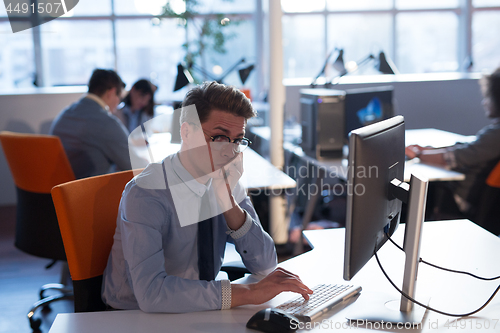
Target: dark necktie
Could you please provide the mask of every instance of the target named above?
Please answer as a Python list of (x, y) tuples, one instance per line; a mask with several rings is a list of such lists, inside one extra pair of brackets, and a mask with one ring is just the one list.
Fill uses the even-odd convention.
[[(204, 280), (211, 281), (215, 279), (214, 264), (213, 235), (213, 218), (209, 218), (198, 222), (198, 257), (199, 279)], [(210, 207), (208, 189), (202, 197), (200, 209), (200, 216), (211, 216), (206, 214)]]

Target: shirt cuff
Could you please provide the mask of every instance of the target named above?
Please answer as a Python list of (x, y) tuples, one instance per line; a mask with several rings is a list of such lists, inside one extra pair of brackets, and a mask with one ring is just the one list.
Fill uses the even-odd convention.
[(443, 155), (443, 157), (446, 163), (448, 168), (453, 169), (457, 167), (456, 158), (453, 150), (447, 150)]
[(221, 280), (221, 284), (222, 298), (221, 310), (227, 310), (231, 308), (231, 284), (229, 280)]
[(228, 227), (228, 231), (226, 231), (226, 234), (230, 235), (233, 239), (238, 239), (244, 236), (250, 229), (253, 223), (252, 218), (249, 213), (245, 210), (242, 210), (246, 213), (246, 218), (244, 223), (239, 229), (235, 230), (233, 230)]

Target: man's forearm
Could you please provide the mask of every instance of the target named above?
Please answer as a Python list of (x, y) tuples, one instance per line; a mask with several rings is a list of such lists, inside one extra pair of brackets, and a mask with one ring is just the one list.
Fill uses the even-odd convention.
[(229, 228), (233, 230), (238, 230), (244, 224), (246, 217), (246, 215), (243, 209), (237, 204), (232, 195), (230, 195), (231, 202), (233, 207), (223, 213), (225, 219)]
[(423, 150), (419, 156), (418, 157), (420, 158), (421, 162), (431, 164), (442, 166), (446, 166), (447, 164), (445, 159), (444, 158), (444, 154), (446, 150), (442, 149), (433, 149), (431, 150)]

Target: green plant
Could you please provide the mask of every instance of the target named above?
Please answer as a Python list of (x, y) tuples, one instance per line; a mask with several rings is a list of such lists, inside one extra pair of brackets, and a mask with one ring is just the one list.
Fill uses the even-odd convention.
[[(212, 50), (220, 54), (225, 54), (227, 51), (225, 47), (225, 43), (237, 35), (227, 27), (238, 24), (238, 21), (230, 19), (222, 13), (214, 13), (201, 15), (198, 11), (201, 1), (197, 0), (168, 0), (159, 18), (178, 18), (178, 24), (186, 29), (186, 41), (182, 46), (186, 52), (185, 61), (189, 69), (193, 63), (201, 62), (201, 67), (205, 69), (204, 63), (206, 62), (205, 55), (207, 50)], [(226, 2), (233, 2), (233, 0), (222, 0)], [(191, 73), (196, 79), (196, 75), (190, 70)]]

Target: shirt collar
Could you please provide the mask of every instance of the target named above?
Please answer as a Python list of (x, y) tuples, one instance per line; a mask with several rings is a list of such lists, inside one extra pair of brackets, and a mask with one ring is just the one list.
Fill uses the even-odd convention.
[(94, 101), (99, 104), (102, 108), (109, 112), (110, 112), (109, 107), (100, 97), (92, 93), (87, 93), (84, 97), (84, 98), (88, 98)]
[(184, 167), (181, 162), (178, 153), (175, 153), (172, 159), (172, 165), (173, 169), (176, 174), (181, 180), (192, 192), (201, 197), (208, 191), (211, 185), (212, 179), (211, 179), (205, 184), (200, 183), (195, 179), (193, 177)]

